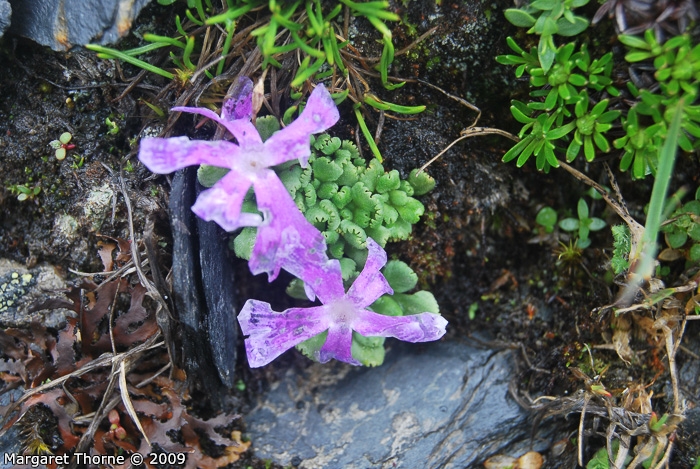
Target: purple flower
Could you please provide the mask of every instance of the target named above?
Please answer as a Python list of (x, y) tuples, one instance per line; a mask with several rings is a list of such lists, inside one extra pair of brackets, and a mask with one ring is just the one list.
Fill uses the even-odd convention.
[[(205, 164), (230, 169), (228, 173), (212, 187), (200, 194), (192, 210), (204, 220), (214, 221), (229, 232), (243, 226), (259, 226), (256, 241), (249, 265), (254, 274), (268, 272), (273, 280), (282, 266), (294, 274), (304, 269), (304, 255), (308, 253), (324, 262), (326, 246), (322, 234), (306, 221), (272, 167), (297, 158), (302, 166), (306, 166), (310, 155), (310, 135), (329, 129), (339, 118), (338, 110), (328, 92), (321, 84), (312, 92), (303, 111), (296, 120), (264, 142), (250, 120), (252, 115), (252, 82), (247, 78), (242, 78), (233, 97), (224, 103), (221, 116), (206, 108), (176, 107), (174, 111), (194, 113), (210, 118), (226, 128), (236, 138), (238, 145), (228, 141), (204, 141), (190, 140), (186, 137), (143, 139), (138, 157), (148, 169), (155, 173), (166, 174), (191, 165)], [(241, 212), (243, 200), (252, 185), (259, 208), (263, 215)], [(301, 264), (295, 265), (290, 258), (301, 259)]]
[(386, 252), (369, 237), (367, 243), (369, 252), (365, 267), (348, 291), (344, 291), (339, 263), (335, 260), (327, 262), (324, 281), (314, 287), (314, 291), (323, 305), (309, 308), (290, 308), (280, 313), (273, 311), (268, 303), (249, 299), (237, 318), (245, 336), (245, 345), (250, 367), (259, 367), (267, 364), (287, 350), (316, 335), (328, 330), (327, 339), (315, 358), (323, 364), (332, 358), (356, 365), (362, 364), (351, 355), (352, 332), (356, 331), (363, 336), (392, 337), (411, 342), (421, 342), (437, 340), (444, 335), (447, 322), (442, 316), (428, 312), (409, 316), (385, 316), (366, 309), (384, 293), (394, 293), (380, 270), (386, 263)]

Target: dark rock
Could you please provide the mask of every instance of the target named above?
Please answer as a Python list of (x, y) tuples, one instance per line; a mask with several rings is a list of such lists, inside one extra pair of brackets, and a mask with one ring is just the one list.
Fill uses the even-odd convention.
[(9, 31), (28, 38), (59, 51), (67, 50), (76, 45), (82, 45), (94, 42), (106, 44), (115, 42), (129, 31), (133, 21), (141, 10), (151, 0), (10, 0), (12, 7), (12, 23)]
[(198, 222), (191, 209), (196, 197), (196, 168), (188, 168), (176, 173), (173, 179), (170, 205), (171, 223), (173, 230), (173, 294), (178, 320), (177, 330), (181, 344), (181, 353), (178, 360), (187, 372), (189, 381), (194, 388), (205, 394), (214, 408), (221, 408), (226, 390), (233, 386), (237, 332), (233, 307), (233, 282), (228, 259), (224, 253), (225, 243), (218, 228), (204, 222)]
[(207, 222), (197, 217), (202, 283), (207, 312), (205, 319), (207, 331), (210, 339), (209, 346), (220, 378), (227, 388), (232, 389), (234, 385), (236, 358), (236, 343), (238, 335), (238, 328), (234, 303), (235, 294), (232, 252), (228, 247), (228, 234), (214, 222)]
[(324, 365), (314, 364), (302, 373), (291, 368), (247, 417), (248, 429), (258, 457), (271, 459), (285, 466), (299, 462), (301, 468), (355, 468), (359, 469), (393, 467), (456, 468), (473, 467), (496, 453), (521, 454), (531, 449), (542, 451), (548, 446), (548, 436), (541, 426), (531, 442), (532, 425), (527, 413), (510, 398), (508, 388), (513, 369), (511, 352), (478, 349), (456, 343), (427, 344), (394, 344), (384, 364), (378, 368), (355, 368), (344, 364)]
[(7, 28), (10, 24), (12, 11), (11, 5), (9, 4), (7, 0), (0, 0), (0, 37), (2, 36)]

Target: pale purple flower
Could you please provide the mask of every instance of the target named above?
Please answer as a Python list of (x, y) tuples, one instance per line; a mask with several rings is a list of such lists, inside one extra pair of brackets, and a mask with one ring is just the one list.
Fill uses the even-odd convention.
[[(297, 208), (283, 184), (271, 167), (296, 159), (305, 167), (310, 155), (310, 135), (329, 129), (339, 118), (339, 113), (329, 93), (322, 85), (318, 85), (309, 97), (305, 108), (296, 120), (264, 142), (250, 120), (252, 115), (252, 81), (243, 77), (233, 98), (224, 103), (221, 116), (206, 108), (176, 107), (174, 111), (194, 113), (210, 118), (224, 127), (236, 138), (237, 144), (227, 141), (206, 141), (190, 140), (186, 137), (162, 138), (145, 138), (141, 143), (139, 158), (148, 169), (156, 173), (165, 174), (193, 165), (207, 164), (231, 170), (212, 187), (200, 194), (192, 210), (204, 220), (214, 221), (229, 232), (244, 226), (258, 226), (256, 242), (249, 265), (254, 274), (268, 272), (273, 280), (282, 266), (294, 274), (304, 269), (304, 255), (321, 253), (320, 262), (327, 262), (325, 241), (321, 233), (310, 224)], [(243, 200), (252, 185), (258, 206), (263, 215), (241, 212)], [(301, 258), (302, 265), (294, 265), (284, 260), (292, 257)]]
[(394, 293), (380, 270), (387, 261), (386, 252), (369, 237), (367, 243), (369, 252), (365, 267), (348, 291), (344, 291), (339, 262), (335, 260), (327, 262), (324, 281), (314, 287), (314, 291), (323, 305), (309, 308), (291, 308), (281, 312), (274, 312), (268, 303), (249, 299), (237, 318), (244, 335), (249, 336), (244, 340), (250, 367), (259, 367), (269, 363), (284, 352), (304, 341), (323, 332), (328, 331), (327, 339), (315, 358), (323, 364), (332, 358), (356, 365), (362, 364), (351, 355), (352, 331), (368, 337), (393, 337), (410, 342), (421, 342), (437, 340), (444, 335), (447, 322), (442, 316), (428, 312), (405, 316), (386, 316), (366, 309), (383, 294)]

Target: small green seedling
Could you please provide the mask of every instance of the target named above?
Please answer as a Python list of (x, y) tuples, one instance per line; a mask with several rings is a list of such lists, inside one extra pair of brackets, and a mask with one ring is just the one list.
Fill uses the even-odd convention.
[(106, 118), (105, 119), (105, 124), (107, 125), (108, 129), (107, 133), (111, 135), (115, 135), (120, 131), (119, 127), (116, 122), (108, 117)]
[(41, 192), (41, 186), (38, 185), (34, 187), (23, 185), (13, 185), (8, 188), (12, 193), (17, 194), (17, 201), (23, 201), (32, 199), (36, 196)]
[(559, 227), (565, 231), (573, 232), (578, 231), (578, 236), (577, 246), (582, 249), (590, 246), (591, 242), (589, 235), (591, 231), (596, 231), (600, 230), (606, 226), (605, 221), (599, 218), (593, 217), (589, 217), (589, 208), (584, 199), (579, 199), (577, 210), (578, 219), (569, 217), (562, 219), (559, 223)]
[(65, 159), (68, 150), (71, 150), (75, 148), (74, 144), (69, 143), (72, 138), (72, 134), (68, 132), (63, 132), (58, 140), (54, 140), (50, 142), (50, 146), (55, 149), (55, 155), (57, 160), (61, 161)]

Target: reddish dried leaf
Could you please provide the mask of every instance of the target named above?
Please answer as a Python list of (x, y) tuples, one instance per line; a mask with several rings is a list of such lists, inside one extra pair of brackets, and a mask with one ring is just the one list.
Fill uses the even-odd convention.
[(104, 270), (105, 272), (109, 272), (113, 270), (114, 266), (114, 262), (112, 256), (113, 251), (118, 246), (114, 243), (101, 241), (97, 241), (98, 248), (98, 254), (103, 264)]
[(146, 400), (132, 400), (133, 407), (139, 415), (143, 415), (149, 417), (154, 417), (158, 420), (163, 420), (172, 415), (168, 405), (164, 403), (160, 404)]
[(97, 297), (93, 307), (84, 311), (81, 318), (82, 348), (84, 354), (89, 354), (91, 349), (100, 350), (107, 350), (110, 346), (110, 342), (108, 334), (102, 334), (99, 329), (101, 323), (108, 317), (111, 310), (111, 306), (115, 299), (117, 294), (127, 282), (122, 279), (119, 279), (101, 284), (95, 292)]
[(124, 314), (118, 317), (115, 322), (114, 332), (115, 340), (120, 346), (130, 346), (138, 342), (146, 340), (159, 330), (154, 315), (152, 315), (143, 307), (142, 303), (147, 291), (144, 287), (139, 284), (134, 286), (131, 292), (131, 302), (129, 310)]
[(15, 359), (8, 359), (6, 360), (0, 360), (0, 379), (6, 382), (16, 382), (20, 380), (26, 383), (27, 379), (27, 372), (23, 362)]
[(56, 370), (57, 377), (63, 376), (75, 370), (76, 368), (76, 352), (75, 347), (77, 340), (77, 326), (73, 325), (72, 322), (68, 322), (63, 330), (59, 331), (57, 341), (55, 347), (50, 350)]
[(223, 414), (208, 420), (201, 420), (191, 415), (187, 414), (184, 417), (189, 425), (194, 430), (198, 430), (207, 434), (212, 441), (218, 445), (228, 446), (232, 444), (231, 438), (221, 436), (216, 430), (216, 428), (224, 427), (231, 424), (230, 423), (235, 419), (240, 417), (237, 415), (231, 415)]

